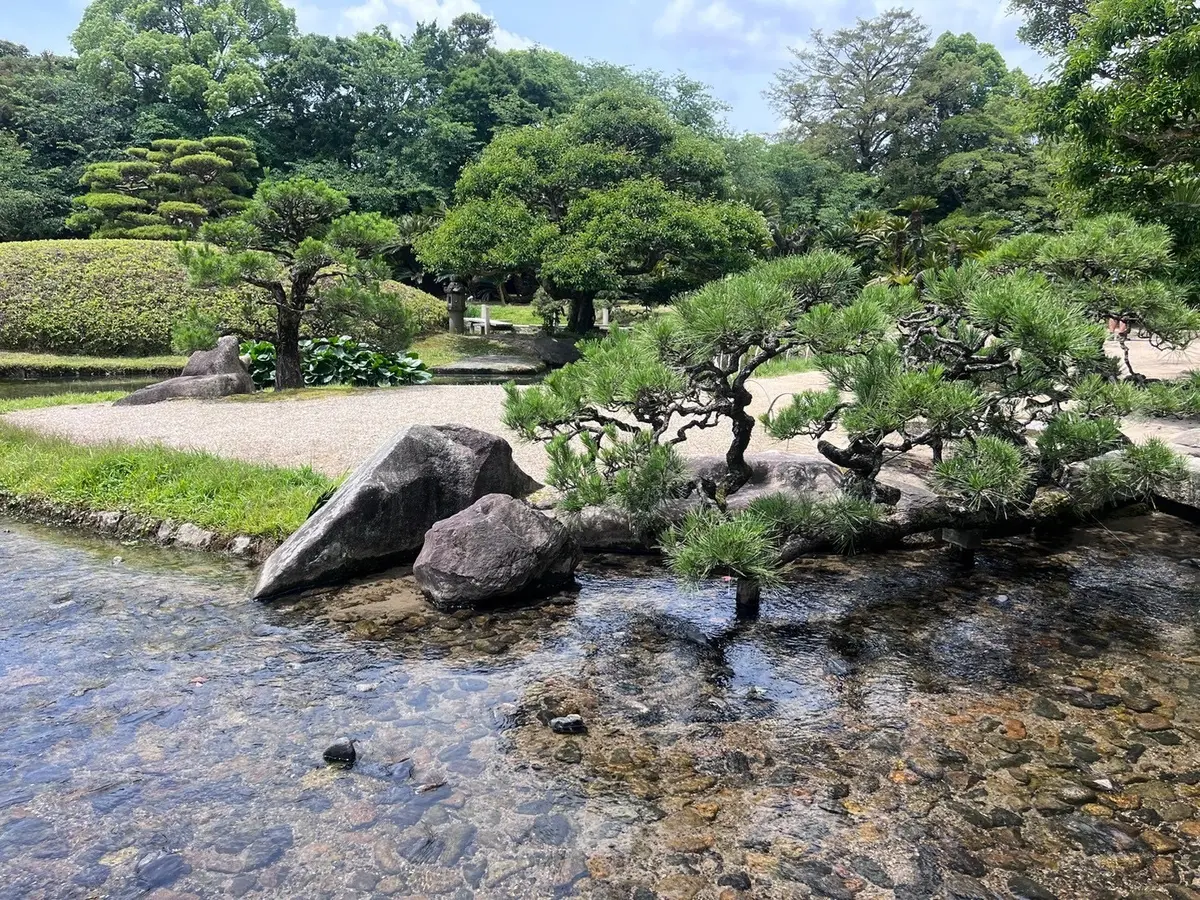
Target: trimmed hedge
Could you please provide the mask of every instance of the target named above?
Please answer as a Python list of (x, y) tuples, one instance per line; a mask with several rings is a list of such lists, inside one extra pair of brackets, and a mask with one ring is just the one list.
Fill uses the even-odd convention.
[(432, 295), (424, 291), (401, 282), (387, 281), (381, 285), (383, 292), (397, 297), (413, 325), (415, 335), (420, 337), (447, 331), (448, 325), (448, 309), (446, 300)]
[(235, 329), (255, 330), (249, 324), (251, 291), (214, 291), (190, 287), (174, 244), (158, 240), (59, 240), (0, 243), (0, 349), (114, 356), (170, 354), (172, 325), (194, 304), (211, 311)]

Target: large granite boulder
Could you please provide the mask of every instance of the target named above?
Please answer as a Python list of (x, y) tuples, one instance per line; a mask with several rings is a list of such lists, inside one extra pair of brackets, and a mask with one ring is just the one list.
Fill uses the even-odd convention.
[[(801, 454), (774, 451), (747, 455), (745, 459), (752, 471), (751, 479), (727, 499), (730, 510), (744, 509), (756, 498), (781, 492), (823, 497), (837, 493), (842, 479), (841, 470), (824, 457), (816, 454)], [(727, 470), (725, 456), (706, 456), (689, 460), (688, 466), (693, 478), (715, 484), (722, 482)]]
[(580, 553), (567, 528), (521, 501), (505, 495), (495, 494), (483, 497), (467, 509), (435, 524), (426, 534), (424, 546), (413, 567), (418, 586), (438, 606), (453, 608), (477, 605), (525, 594), (535, 594), (558, 588), (571, 581)]
[(187, 376), (238, 375), (247, 371), (241, 360), (239, 352), (239, 342), (236, 336), (229, 335), (220, 338), (215, 348), (207, 351), (196, 351), (189, 358), (181, 374)]
[(249, 374), (243, 371), (239, 374), (227, 374), (200, 376), (181, 376), (140, 389), (116, 401), (114, 406), (132, 406), (152, 404), (169, 400), (182, 399), (210, 400), (238, 394), (252, 394), (255, 388)]
[(426, 533), (434, 524), (461, 511), (489, 493), (522, 497), (541, 487), (513, 462), (511, 446), (502, 438), (460, 425), (425, 426), (415, 425), (404, 428), (355, 471), (333, 496), (272, 554), (265, 565), (253, 594), (256, 599), (266, 599), (317, 585), (333, 583), (412, 560), (423, 545)]
[(196, 352), (191, 355), (180, 376), (138, 390), (117, 401), (115, 406), (133, 406), (150, 404), (176, 399), (194, 399), (209, 400), (239, 394), (250, 394), (254, 392), (253, 382), (239, 355), (239, 342), (235, 336), (221, 337), (213, 350)]

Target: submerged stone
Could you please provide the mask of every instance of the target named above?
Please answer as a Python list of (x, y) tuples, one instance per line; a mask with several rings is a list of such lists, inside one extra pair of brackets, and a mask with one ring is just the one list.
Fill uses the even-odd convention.
[(582, 716), (575, 714), (563, 716), (550, 719), (549, 725), (555, 733), (571, 735), (586, 733), (587, 729)]
[(324, 761), (329, 764), (350, 767), (354, 764), (357, 758), (357, 753), (354, 745), (355, 741), (351, 739), (342, 739), (326, 748), (323, 754)]

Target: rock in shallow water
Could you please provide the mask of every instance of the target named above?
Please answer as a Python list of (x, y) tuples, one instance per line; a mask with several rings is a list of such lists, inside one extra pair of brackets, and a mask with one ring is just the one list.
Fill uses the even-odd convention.
[(484, 497), (465, 510), (434, 525), (425, 536), (425, 544), (414, 565), (414, 576), (422, 591), (439, 606), (455, 608), (508, 598), (515, 595), (552, 590), (570, 582), (579, 559), (578, 550), (570, 534), (562, 525), (510, 496), (495, 494)]
[(549, 725), (554, 732), (560, 734), (581, 734), (586, 732), (586, 726), (582, 716), (575, 714), (550, 719)]
[(353, 766), (357, 758), (354, 739), (342, 739), (328, 747), (323, 753), (323, 758), (326, 763), (348, 767)]
[(502, 438), (460, 425), (427, 426), (417, 425), (405, 427), (354, 472), (333, 496), (269, 557), (252, 596), (260, 600), (377, 571), (413, 559), (422, 546), (429, 528), (490, 494), (525, 495), (541, 487), (513, 462), (511, 446)]

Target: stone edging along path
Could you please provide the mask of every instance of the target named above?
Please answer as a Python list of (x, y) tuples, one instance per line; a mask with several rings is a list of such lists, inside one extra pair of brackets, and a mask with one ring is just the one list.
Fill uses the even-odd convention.
[(122, 539), (135, 539), (164, 547), (223, 554), (255, 563), (262, 563), (280, 543), (268, 538), (245, 536), (225, 537), (194, 524), (148, 518), (120, 511), (96, 511), (36, 498), (22, 498), (0, 490), (0, 511), (14, 518), (44, 525), (86, 532), (92, 535)]

